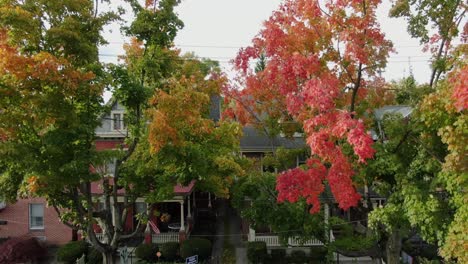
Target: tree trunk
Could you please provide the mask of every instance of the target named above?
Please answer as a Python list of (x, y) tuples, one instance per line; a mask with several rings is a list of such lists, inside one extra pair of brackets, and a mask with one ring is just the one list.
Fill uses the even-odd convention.
[(106, 252), (102, 254), (103, 256), (103, 264), (113, 264), (117, 262), (117, 258), (115, 252), (113, 251), (109, 252)]
[(392, 231), (392, 232), (388, 238), (386, 246), (386, 255), (387, 259), (386, 263), (389, 264), (399, 264), (400, 262), (400, 256), (402, 244), (402, 241), (401, 236), (399, 230), (398, 231), (397, 229)]

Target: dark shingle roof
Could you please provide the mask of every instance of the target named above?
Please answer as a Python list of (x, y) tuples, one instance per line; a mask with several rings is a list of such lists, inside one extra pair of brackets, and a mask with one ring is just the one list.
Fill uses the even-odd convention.
[(290, 149), (296, 149), (305, 147), (305, 140), (301, 137), (295, 137), (290, 139), (281, 136), (277, 136), (271, 139), (267, 136), (259, 131), (255, 128), (251, 126), (245, 126), (243, 129), (243, 136), (240, 141), (241, 152), (242, 151), (259, 152), (270, 151), (279, 147)]

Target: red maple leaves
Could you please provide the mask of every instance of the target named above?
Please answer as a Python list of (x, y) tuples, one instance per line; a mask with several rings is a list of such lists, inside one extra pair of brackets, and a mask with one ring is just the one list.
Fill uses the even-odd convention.
[[(368, 133), (360, 114), (357, 110), (360, 101), (366, 98), (367, 83), (374, 83), (376, 69), (385, 65), (388, 52), (392, 50), (391, 43), (385, 39), (376, 20), (375, 11), (380, 0), (328, 0), (323, 7), (318, 0), (288, 0), (264, 24), (264, 28), (254, 40), (252, 46), (241, 50), (234, 62), (241, 81), (242, 90), (232, 90), (227, 93), (238, 101), (237, 106), (231, 113), (235, 112), (237, 116), (245, 116), (254, 111), (259, 117), (263, 114), (283, 116), (278, 119), (292, 118), (303, 125), (306, 139), (313, 155), (306, 169), (296, 168), (282, 173), (277, 179), (278, 201), (294, 202), (303, 196), (311, 206), (311, 213), (318, 212), (320, 208), (319, 195), (324, 191), (324, 185), (327, 181), (331, 190), (340, 207), (344, 209), (357, 205), (360, 195), (356, 192), (352, 179), (357, 165), (373, 157), (372, 140)], [(258, 59), (265, 56), (265, 63), (262, 69), (255, 71), (249, 68), (251, 60)], [(345, 153), (343, 146), (351, 146), (353, 153)]]

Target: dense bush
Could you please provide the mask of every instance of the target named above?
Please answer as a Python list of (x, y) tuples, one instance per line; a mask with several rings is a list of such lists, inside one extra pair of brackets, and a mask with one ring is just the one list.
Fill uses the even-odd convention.
[(305, 252), (301, 250), (295, 250), (291, 252), (290, 257), (290, 262), (293, 263), (299, 264), (306, 263), (308, 262), (307, 257)]
[(268, 256), (267, 250), (266, 243), (262, 241), (257, 241), (255, 242), (249, 242), (247, 246), (247, 254), (248, 260), (252, 263), (264, 263)]
[(88, 251), (87, 260), (87, 264), (102, 264), (103, 260), (102, 253), (98, 251), (99, 250), (93, 248), (89, 248)]
[(0, 263), (19, 263), (33, 261), (37, 260), (41, 258), (46, 257), (47, 253), (47, 248), (45, 247), (34, 238), (12, 238), (7, 240), (0, 245)]
[(282, 248), (276, 248), (271, 250), (271, 258), (272, 260), (277, 262), (282, 260), (286, 259), (286, 249)]
[(286, 250), (282, 248), (278, 248), (280, 249), (271, 249), (270, 260), (269, 262), (279, 264), (287, 263), (286, 252)]
[(163, 244), (162, 244), (159, 249), (161, 253), (161, 258), (166, 261), (174, 261), (178, 259), (179, 254), (179, 243), (177, 242), (168, 242)]
[(318, 260), (322, 261), (326, 259), (326, 257), (327, 253), (328, 253), (326, 248), (321, 246), (313, 246), (315, 247), (311, 247), (310, 252), (310, 258), (314, 260)]
[(212, 244), (210, 240), (202, 238), (194, 238), (183, 241), (180, 246), (180, 256), (184, 259), (191, 256), (198, 255), (199, 261), (205, 260), (209, 258), (211, 254), (212, 248)]
[(58, 249), (57, 254), (57, 259), (62, 262), (67, 263), (74, 264), (78, 258), (82, 257), (82, 255), (87, 253), (88, 245), (85, 240), (80, 240), (82, 241), (73, 241), (66, 244)]
[(154, 262), (158, 260), (156, 253), (157, 253), (159, 249), (157, 245), (155, 244), (140, 244), (135, 250), (135, 256), (140, 259), (143, 260), (150, 262)]
[(286, 250), (281, 248), (279, 249), (271, 249), (271, 257), (274, 259), (284, 259), (286, 255)]

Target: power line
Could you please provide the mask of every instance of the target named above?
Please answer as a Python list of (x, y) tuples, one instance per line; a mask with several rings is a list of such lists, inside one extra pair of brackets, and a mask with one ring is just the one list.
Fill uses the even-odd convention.
[[(206, 45), (198, 44), (177, 44), (174, 46), (178, 47), (191, 48), (204, 48), (225, 49), (238, 49), (248, 47), (248, 45), (246, 46), (241, 46), (225, 45), (227, 46), (219, 45), (214, 45), (204, 44)], [(396, 48), (421, 48), (425, 46), (423, 45), (397, 45), (392, 47)], [(108, 44), (125, 44), (128, 42), (124, 42), (117, 41), (113, 42), (108, 42)], [(464, 44), (462, 43), (456, 43), (452, 45), (454, 46), (458, 46)]]
[[(173, 58), (169, 59), (166, 60), (185, 61), (199, 61), (202, 59), (208, 59), (216, 61), (220, 63), (231, 63), (233, 60), (233, 58), (225, 57), (201, 57), (200, 59), (194, 58), (186, 58), (181, 57), (177, 58)], [(427, 58), (429, 59), (417, 60), (411, 60), (412, 64), (414, 62), (431, 62), (430, 56), (397, 56), (392, 58)], [(118, 57), (123, 56), (125, 55), (111, 54), (99, 54), (100, 57)], [(408, 60), (388, 60), (387, 63), (408, 63)], [(162, 61), (167, 59), (160, 59), (156, 58), (152, 60), (157, 60)], [(256, 64), (255, 60), (248, 63), (252, 64)], [(140, 56), (130, 56), (133, 57), (142, 57)]]

